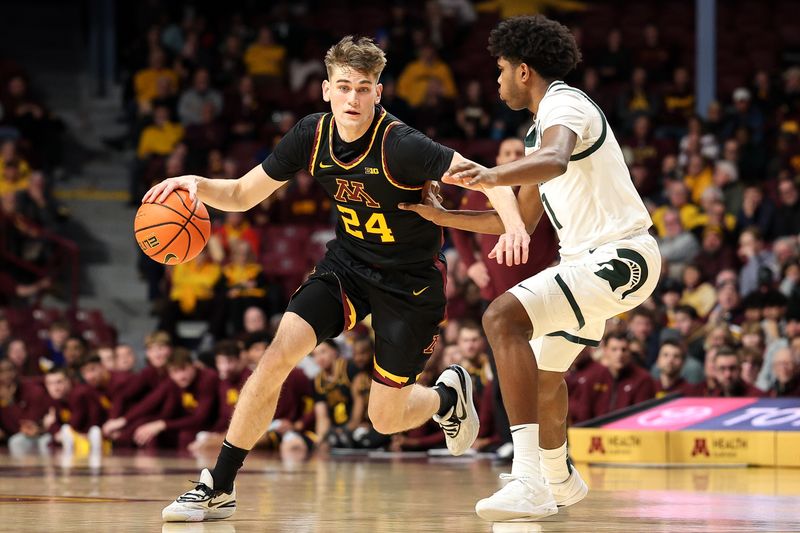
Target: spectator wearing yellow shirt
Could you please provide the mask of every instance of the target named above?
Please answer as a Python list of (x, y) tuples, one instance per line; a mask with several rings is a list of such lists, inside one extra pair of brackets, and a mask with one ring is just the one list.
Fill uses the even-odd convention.
[(154, 111), (154, 119), (153, 124), (145, 128), (141, 135), (137, 151), (138, 158), (143, 160), (153, 155), (165, 156), (170, 154), (182, 139), (184, 135), (184, 130), (183, 126), (170, 120), (169, 109), (165, 106), (157, 106)]
[(135, 96), (140, 108), (147, 107), (150, 103), (158, 94), (158, 82), (159, 78), (166, 78), (169, 82), (173, 93), (177, 90), (178, 84), (178, 74), (173, 70), (165, 67), (166, 57), (163, 50), (157, 48), (151, 51), (149, 58), (149, 63), (147, 68), (139, 70), (134, 77), (134, 84)]
[(263, 77), (281, 77), (284, 72), (284, 65), (286, 53), (286, 48), (275, 42), (273, 36), (272, 32), (268, 27), (264, 26), (259, 29), (257, 40), (247, 48), (244, 57), (244, 62), (249, 75)]
[(194, 260), (172, 267), (170, 276), (171, 284), (169, 299), (162, 313), (158, 329), (168, 332), (174, 339), (177, 323), (181, 319), (208, 320), (211, 333), (217, 336), (222, 333), (224, 314), (224, 307), (219, 300), (222, 277), (222, 270), (219, 264), (211, 260), (208, 254), (204, 249)]
[(694, 203), (699, 203), (703, 193), (707, 188), (713, 184), (713, 173), (712, 168), (703, 156), (698, 153), (690, 155), (684, 181), (691, 192), (691, 198)]
[(684, 268), (682, 275), (684, 289), (679, 303), (682, 305), (689, 305), (696, 310), (700, 318), (706, 318), (717, 302), (717, 294), (715, 288), (705, 280), (702, 272), (698, 266), (694, 264), (687, 264)]
[(420, 49), (420, 54), (418, 59), (408, 64), (400, 75), (397, 84), (397, 94), (413, 107), (418, 106), (422, 104), (428, 91), (428, 84), (431, 79), (437, 79), (441, 84), (443, 98), (453, 99), (457, 96), (457, 92), (452, 73), (448, 65), (439, 58), (435, 49), (431, 44), (424, 44)]
[(227, 316), (233, 327), (233, 331), (237, 334), (243, 330), (243, 319), (245, 310), (252, 306), (263, 307), (267, 293), (266, 279), (262, 267), (255, 259), (255, 255), (248, 241), (244, 240), (235, 240), (231, 245), (231, 261), (222, 270), (226, 293)]
[(666, 227), (664, 221), (664, 217), (667, 211), (674, 209), (678, 211), (681, 225), (685, 229), (690, 231), (704, 223), (704, 219), (698, 206), (689, 202), (689, 190), (683, 182), (678, 181), (674, 181), (666, 184), (667, 192), (667, 196), (669, 203), (654, 210), (651, 216), (659, 237), (664, 237), (666, 234)]
[(0, 150), (0, 195), (11, 192), (13, 193), (24, 190), (28, 187), (28, 180), (31, 170), (28, 162), (18, 156), (16, 141), (8, 140), (1, 145)]

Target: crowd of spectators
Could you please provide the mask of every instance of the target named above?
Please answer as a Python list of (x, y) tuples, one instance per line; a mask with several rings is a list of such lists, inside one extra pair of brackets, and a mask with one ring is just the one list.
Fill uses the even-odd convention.
[[(601, 346), (586, 348), (568, 375), (571, 424), (673, 393), (713, 397), (800, 396), (800, 149), (800, 66), (787, 64), (744, 74), (731, 91), (721, 92), (701, 117), (696, 112), (693, 74), (679, 41), (664, 42), (656, 25), (645, 25), (634, 32), (608, 28), (606, 45), (584, 49), (584, 62), (569, 80), (601, 105), (622, 148), (634, 182), (651, 213), (664, 264), (659, 289), (642, 307), (609, 321)], [(205, 253), (188, 264), (164, 268), (148, 259), (141, 262), (160, 331), (148, 337), (145, 369), (133, 371), (129, 347), (106, 346), (80, 354), (47, 355), (32, 364), (0, 323), (1, 428), (6, 437), (16, 434), (20, 449), (47, 446), (52, 438), (73, 447), (80, 439), (113, 441), (115, 446), (217, 448), (242, 384), (268, 344), (289, 296), (321, 255), (332, 228), (331, 202), (309, 174), (300, 173), (285, 189), (247, 213), (214, 213), (214, 231)], [(131, 170), (132, 202), (156, 178), (187, 173), (233, 179), (260, 162), (298, 118), (327, 108), (320, 95), (323, 52), (337, 33), (318, 16), (312, 20), (325, 31), (311, 33), (283, 3), (267, 14), (212, 19), (190, 10), (152, 20), (122, 50), (130, 74), (125, 105), (137, 158)], [(380, 14), (365, 8), (362, 19), (388, 55), (382, 104), (402, 120), (438, 140), (490, 165), (523, 156), (522, 139), (531, 117), (509, 112), (497, 99), (492, 60), (485, 51), (485, 31), (496, 22), (496, 14), (475, 11), (469, 3), (427, 1), (421, 11), (392, 2)], [(373, 345), (368, 322), (314, 350), (285, 383), (278, 412), (259, 446), (304, 454), (312, 448), (384, 448), (395, 451), (443, 447), (444, 436), (434, 423), (390, 438), (370, 429), (367, 409)], [(485, 260), (492, 238), (453, 231), (446, 236), (448, 319), (420, 382), (430, 384), (447, 364), (460, 363), (472, 374), (482, 427), (475, 450), (503, 452), (510, 439), (480, 319), (485, 305), (511, 285), (558, 260), (554, 229), (544, 219), (534, 234), (532, 263), (512, 270)], [(21, 427), (6, 406), (23, 404), (32, 387), (45, 387), (49, 399), (38, 403)], [(447, 207), (485, 208), (485, 198), (444, 188)], [(182, 336), (181, 323), (201, 320), (206, 333), (197, 340)], [(579, 41), (591, 19), (570, 16)], [(102, 406), (85, 413), (89, 402)], [(64, 377), (72, 386), (58, 388)]]
[(61, 134), (63, 127), (60, 120), (51, 113), (30, 83), (26, 71), (14, 61), (0, 58), (0, 306), (26, 304), (37, 300), (46, 291), (65, 289), (56, 272), (65, 262), (64, 251), (73, 249), (74, 245), (59, 235), (68, 216), (68, 211), (53, 198), (51, 191), (54, 176), (61, 173)]

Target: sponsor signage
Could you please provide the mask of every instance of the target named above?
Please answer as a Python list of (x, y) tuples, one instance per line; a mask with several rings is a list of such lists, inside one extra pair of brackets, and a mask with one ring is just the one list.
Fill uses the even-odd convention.
[[(603, 427), (611, 429), (671, 431), (694, 427), (699, 423), (716, 418), (758, 402), (756, 398), (681, 398), (654, 408), (616, 421)], [(800, 401), (796, 401), (798, 408), (800, 408)]]
[(774, 465), (776, 460), (775, 449), (775, 433), (768, 431), (763, 432), (745, 431), (703, 431), (688, 430), (670, 433), (668, 440), (668, 459), (672, 463), (719, 464), (735, 464)]
[(569, 433), (569, 439), (570, 455), (574, 460), (582, 462), (656, 463), (666, 463), (666, 434), (657, 432), (625, 431), (610, 430), (599, 428), (570, 428)]
[(692, 425), (690, 429), (706, 429), (752, 431), (800, 431), (800, 398), (777, 398), (775, 399), (761, 399), (711, 419), (707, 419)]
[(759, 399), (755, 398), (681, 398), (596, 428), (569, 428), (570, 455), (577, 461), (605, 463), (741, 464), (800, 467), (800, 398)]

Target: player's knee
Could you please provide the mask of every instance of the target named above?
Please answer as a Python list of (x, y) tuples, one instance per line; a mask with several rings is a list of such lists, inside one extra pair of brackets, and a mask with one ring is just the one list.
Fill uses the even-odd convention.
[(271, 376), (282, 373), (287, 375), (296, 364), (298, 359), (294, 354), (284, 350), (270, 346), (259, 361), (256, 373), (260, 370)]
[[(513, 336), (523, 336), (530, 338), (531, 332), (530, 321), (521, 306), (515, 298), (508, 294), (504, 294), (489, 305), (482, 318), (482, 323), (487, 336), (491, 339), (501, 340)], [(522, 309), (522, 315), (521, 316), (518, 309)]]
[(393, 410), (380, 407), (380, 406), (373, 408), (370, 404), (369, 411), (369, 417), (374, 429), (379, 433), (386, 435), (390, 435), (402, 431), (402, 428), (398, 422), (397, 417), (397, 412)]
[(544, 402), (550, 402), (556, 400), (560, 396), (567, 396), (567, 386), (562, 373), (556, 372), (550, 372), (540, 371), (538, 374), (538, 397), (540, 405)]

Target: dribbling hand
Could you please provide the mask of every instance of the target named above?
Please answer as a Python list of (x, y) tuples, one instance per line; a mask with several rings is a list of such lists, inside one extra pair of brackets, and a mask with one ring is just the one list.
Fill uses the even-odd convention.
[(176, 177), (169, 178), (155, 185), (146, 193), (142, 199), (142, 203), (163, 203), (170, 194), (177, 189), (184, 189), (188, 191), (191, 200), (195, 205), (197, 202), (197, 185), (199, 177), (194, 175), (185, 175)]

